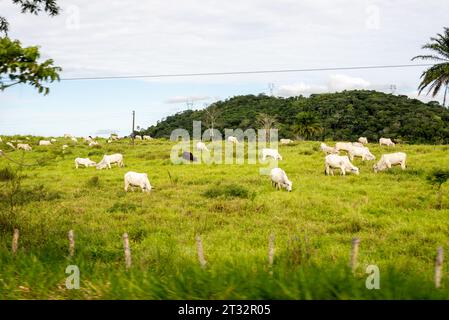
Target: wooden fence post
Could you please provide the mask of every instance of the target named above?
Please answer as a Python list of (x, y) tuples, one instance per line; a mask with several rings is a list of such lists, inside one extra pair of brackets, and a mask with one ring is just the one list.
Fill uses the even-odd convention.
[(15, 255), (18, 249), (19, 234), (19, 230), (18, 229), (14, 229), (12, 244), (12, 253)]
[(275, 237), (274, 233), (271, 233), (269, 238), (269, 242), (268, 259), (270, 271), (270, 274), (272, 274), (272, 268), (274, 260), (275, 248)]
[(131, 253), (129, 245), (129, 241), (128, 234), (124, 232), (123, 237), (124, 248), (125, 260), (125, 264), (127, 269), (129, 269), (131, 266)]
[(198, 257), (199, 262), (202, 268), (206, 268), (205, 267), (207, 263), (207, 262), (204, 257), (204, 254), (203, 247), (201, 238), (198, 234), (196, 237), (196, 241)]
[(435, 261), (435, 286), (436, 288), (440, 288), (441, 286), (442, 268), (443, 262), (443, 248), (440, 246), (437, 250), (437, 255)]
[(72, 257), (74, 256), (75, 246), (74, 232), (73, 230), (69, 230), (68, 234), (69, 244), (69, 251), (70, 257)]
[(352, 272), (355, 272), (357, 265), (357, 261), (359, 248), (360, 240), (359, 238), (353, 238), (352, 241), (351, 251), (350, 260), (350, 265)]

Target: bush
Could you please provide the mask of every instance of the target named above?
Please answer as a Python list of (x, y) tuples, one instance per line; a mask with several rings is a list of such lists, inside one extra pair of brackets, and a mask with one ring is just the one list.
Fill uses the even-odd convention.
[(248, 198), (252, 195), (251, 194), (247, 189), (242, 186), (234, 184), (230, 185), (218, 186), (215, 186), (210, 188), (206, 190), (202, 195), (208, 198), (215, 198), (223, 196), (223, 197), (228, 198)]
[(100, 180), (98, 176), (94, 176), (92, 177), (87, 181), (86, 185), (89, 187), (99, 187), (100, 185)]
[(17, 175), (10, 167), (6, 167), (2, 169), (0, 169), (0, 181), (5, 182), (13, 180), (17, 177)]

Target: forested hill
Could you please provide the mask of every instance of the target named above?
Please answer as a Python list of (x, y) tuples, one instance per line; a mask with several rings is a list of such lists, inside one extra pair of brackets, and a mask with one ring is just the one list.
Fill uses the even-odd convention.
[[(263, 95), (254, 95), (236, 96), (227, 100), (217, 102), (209, 107), (218, 110), (218, 114), (216, 128), (221, 131), (225, 128), (237, 129), (260, 128), (261, 126), (256, 117), (262, 113), (275, 116), (277, 121), (275, 127), (279, 129), (279, 138), (293, 138), (304, 137), (311, 140), (355, 140), (362, 135), (373, 141), (381, 137), (388, 137), (400, 142), (415, 143), (428, 143), (445, 144), (449, 143), (449, 111), (436, 102), (424, 103), (416, 99), (411, 99), (406, 96), (398, 96), (375, 91), (357, 90), (337, 93), (315, 94), (307, 98), (302, 96), (287, 98), (274, 97)], [(165, 118), (142, 132), (155, 137), (169, 137), (173, 129), (184, 128), (191, 132), (193, 120), (208, 120), (205, 110), (187, 110)], [(208, 129), (203, 124), (203, 130)]]

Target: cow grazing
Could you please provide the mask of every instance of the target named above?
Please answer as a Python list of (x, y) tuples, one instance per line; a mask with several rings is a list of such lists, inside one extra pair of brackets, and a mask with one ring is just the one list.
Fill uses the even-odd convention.
[(69, 146), (65, 144), (62, 146), (62, 148), (63, 150), (67, 149)]
[(127, 192), (129, 187), (129, 186), (134, 187), (140, 187), (143, 193), (144, 192), (150, 192), (152, 188), (147, 175), (146, 173), (138, 173), (130, 171), (131, 172), (127, 172), (124, 176), (125, 192)]
[(368, 144), (368, 141), (366, 137), (360, 137), (358, 140), (358, 142), (365, 145), (366, 144)]
[(282, 160), (282, 157), (277, 150), (268, 148), (263, 148), (262, 151), (262, 161), (265, 161), (267, 157), (270, 157), (275, 159), (276, 160)]
[(288, 192), (292, 191), (292, 183), (288, 178), (284, 170), (283, 170), (279, 168), (273, 168), (270, 173), (272, 184), (274, 186), (279, 190), (284, 187)]
[(405, 153), (401, 152), (396, 152), (398, 153), (387, 154), (383, 154), (381, 158), (378, 163), (373, 166), (373, 169), (375, 173), (382, 171), (386, 169), (390, 169), (392, 166), (399, 165), (401, 166), (402, 170), (405, 170), (406, 168), (407, 155)]
[(321, 143), (320, 147), (322, 151), (326, 154), (339, 154), (339, 151), (334, 147), (327, 146), (325, 143)]
[(332, 155), (334, 154), (325, 157), (325, 175), (330, 175), (328, 174), (334, 175), (333, 169), (340, 169), (341, 171), (340, 175), (346, 175), (346, 172), (351, 172), (357, 175), (359, 175), (359, 169), (352, 164), (347, 156)]
[(349, 150), (353, 147), (352, 143), (344, 142), (337, 142), (335, 146), (336, 150), (340, 151), (342, 150), (348, 152), (349, 152)]
[(228, 142), (232, 143), (237, 144), (239, 143), (237, 138), (233, 136), (229, 136), (227, 140)]
[(28, 144), (19, 144), (21, 143), (17, 144), (17, 149), (21, 150), (19, 149), (21, 149), (25, 151), (32, 151), (32, 149), (30, 145)]
[(395, 143), (389, 138), (380, 138), (379, 141), (379, 145), (381, 146), (383, 145), (390, 146), (394, 147), (395, 145)]
[(354, 142), (353, 141), (352, 146), (357, 147), (364, 147), (364, 145), (362, 143), (358, 142)]
[(54, 139), (52, 139), (49, 141), (53, 143), (58, 141), (57, 140), (53, 138)]
[(143, 140), (153, 140), (153, 138), (152, 137), (148, 135), (144, 135), (143, 138)]
[(47, 140), (40, 140), (39, 142), (39, 146), (48, 146), (53, 144), (49, 141)]
[(185, 160), (193, 162), (197, 161), (197, 158), (190, 152), (186, 152), (186, 151), (182, 153), (182, 158)]
[(90, 136), (86, 137), (85, 140), (86, 142), (90, 142), (93, 141), (93, 138)]
[(96, 168), (100, 170), (103, 169), (107, 168), (112, 169), (111, 164), (117, 164), (117, 166), (122, 167), (124, 166), (123, 157), (123, 155), (119, 153), (115, 154), (109, 155), (104, 155), (102, 159), (96, 166)]
[(200, 141), (198, 143), (197, 141), (196, 147), (198, 151), (209, 151), (209, 150), (205, 144), (206, 143), (204, 143)]
[(11, 142), (7, 142), (6, 145), (7, 145), (13, 149), (15, 150), (16, 148)]
[(115, 140), (119, 140), (119, 139), (118, 135), (114, 134), (111, 134), (110, 136), (110, 140), (115, 141)]
[(364, 147), (359, 147), (353, 146), (349, 151), (348, 155), (349, 155), (350, 160), (353, 161), (354, 159), (354, 157), (361, 157), (362, 159), (362, 161), (369, 160), (367, 161), (375, 160), (376, 157), (370, 152), (368, 148)]
[(72, 136), (71, 140), (76, 143), (78, 142), (77, 138), (73, 137)]
[(137, 140), (142, 140), (142, 136), (138, 135), (136, 135), (135, 138)]
[(99, 145), (98, 142), (94, 141), (92, 141), (89, 143), (89, 147), (98, 146)]
[(293, 143), (293, 140), (289, 139), (280, 139), (280, 144), (283, 145)]
[(75, 161), (75, 166), (77, 170), (79, 167), (80, 166), (88, 167), (92, 167), (96, 165), (96, 163), (88, 158), (76, 158)]

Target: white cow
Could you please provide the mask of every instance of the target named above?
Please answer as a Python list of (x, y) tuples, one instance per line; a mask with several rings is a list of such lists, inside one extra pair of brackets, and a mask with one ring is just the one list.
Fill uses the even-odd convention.
[(111, 134), (110, 139), (111, 140), (115, 141), (113, 140), (119, 140), (119, 139), (118, 135), (114, 134)]
[(346, 142), (337, 142), (335, 146), (336, 150), (340, 151), (341, 150), (349, 152), (349, 150), (353, 147), (352, 143)]
[(89, 147), (91, 147), (99, 145), (98, 142), (94, 141), (92, 141), (89, 143)]
[(50, 141), (46, 140), (40, 140), (39, 142), (39, 146), (48, 146), (52, 144)]
[(202, 150), (206, 151), (210, 151), (209, 150), (205, 144), (205, 143), (199, 141), (198, 143), (197, 141), (196, 147), (198, 151), (202, 151)]
[(373, 169), (375, 173), (382, 171), (388, 168), (389, 169), (393, 166), (397, 165), (401, 165), (402, 170), (405, 170), (406, 168), (407, 155), (405, 153), (401, 152), (396, 152), (398, 153), (387, 154), (383, 154), (381, 158), (378, 163), (373, 166)]
[(144, 135), (143, 138), (143, 140), (153, 140), (153, 138), (152, 137), (148, 135)]
[(86, 142), (90, 142), (93, 141), (93, 138), (90, 136), (86, 137), (85, 140)]
[(284, 187), (289, 193), (292, 189), (292, 183), (288, 178), (284, 170), (283, 170), (279, 168), (273, 168), (270, 173), (272, 184), (274, 186), (279, 190)]
[(320, 146), (322, 151), (326, 154), (339, 154), (339, 151), (334, 147), (327, 146), (325, 143), (321, 143), (321, 145)]
[(359, 142), (362, 144), (368, 144), (368, 141), (366, 137), (361, 137), (358, 139), (358, 143)]
[(76, 143), (78, 142), (77, 138), (76, 137), (72, 137), (71, 140)]
[(57, 140), (53, 138), (54, 139), (49, 140), (53, 143), (58, 141)]
[(142, 136), (138, 135), (136, 135), (135, 138), (137, 140), (142, 140)]
[(19, 144), (21, 143), (17, 144), (17, 149), (21, 149), (25, 151), (32, 151), (32, 149), (30, 145), (28, 144)]
[(229, 136), (228, 138), (228, 142), (235, 143), (233, 144), (237, 144), (239, 143), (237, 138), (233, 136)]
[(389, 138), (380, 138), (379, 141), (380, 146), (384, 145), (389, 146), (395, 146), (395, 143)]
[(16, 148), (11, 142), (7, 142), (6, 145), (10, 146), (11, 148), (16, 149)]
[(77, 170), (81, 165), (85, 167), (91, 167), (96, 165), (96, 163), (88, 158), (76, 158), (75, 161), (75, 166)]
[(276, 149), (264, 148), (262, 150), (262, 161), (265, 161), (267, 157), (271, 157), (275, 159), (276, 160), (282, 160), (282, 157)]
[(116, 163), (119, 167), (123, 167), (124, 165), (123, 159), (123, 155), (118, 153), (116, 154), (108, 155), (104, 155), (103, 159), (97, 164), (96, 168), (98, 169), (102, 169), (107, 168), (111, 169), (111, 164), (112, 164)]
[(354, 146), (349, 150), (348, 154), (351, 161), (355, 160), (354, 159), (354, 157), (361, 157), (362, 159), (362, 161), (369, 160), (367, 161), (375, 160), (376, 157), (370, 152), (368, 148), (364, 147), (358, 147)]
[(68, 148), (69, 146), (65, 144), (65, 145), (62, 146), (63, 151), (64, 150)]
[(283, 144), (288, 144), (293, 143), (293, 140), (289, 139), (280, 139), (280, 143)]
[(142, 192), (150, 192), (152, 188), (147, 175), (146, 173), (138, 173), (130, 171), (131, 172), (127, 172), (124, 176), (125, 190), (126, 193), (128, 190), (129, 186), (134, 186), (142, 188)]
[(352, 145), (356, 147), (364, 147), (364, 145), (362, 143), (358, 142), (353, 142)]
[(349, 159), (348, 156), (341, 156), (332, 154), (325, 157), (325, 174), (328, 175), (330, 174), (334, 175), (333, 169), (340, 169), (341, 171), (341, 175), (346, 175), (346, 172), (351, 172), (357, 175), (359, 175), (359, 169), (352, 164)]

